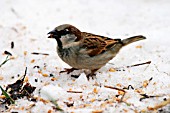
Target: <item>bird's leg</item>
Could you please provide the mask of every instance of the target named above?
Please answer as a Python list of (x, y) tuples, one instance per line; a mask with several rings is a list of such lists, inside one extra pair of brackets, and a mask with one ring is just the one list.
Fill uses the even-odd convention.
[(66, 73), (68, 74), (74, 71), (75, 70), (79, 70), (75, 68), (65, 68), (64, 71), (60, 71), (60, 73), (68, 72)]
[(94, 76), (96, 76), (95, 72), (99, 69), (93, 69), (95, 70), (91, 70), (91, 73), (87, 75), (87, 79), (89, 80), (89, 77), (92, 77), (92, 80)]

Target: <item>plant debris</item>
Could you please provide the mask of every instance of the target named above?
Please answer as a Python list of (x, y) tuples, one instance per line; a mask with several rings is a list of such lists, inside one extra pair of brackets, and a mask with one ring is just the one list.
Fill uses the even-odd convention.
[(66, 91), (69, 93), (82, 93), (82, 91)]
[(57, 111), (65, 111), (63, 109), (59, 107), (58, 103), (56, 101), (52, 101), (52, 103), (56, 106), (53, 106), (53, 109)]
[(47, 53), (42, 53), (34, 52), (30, 54), (37, 55), (50, 55)]
[(6, 98), (6, 99), (10, 101), (11, 104), (14, 104), (15, 102), (8, 94), (0, 85), (0, 88), (2, 92), (2, 93)]
[[(31, 85), (30, 83), (26, 83), (23, 87), (25, 77), (27, 72), (27, 67), (26, 67), (24, 76), (15, 82), (15, 83), (7, 85), (6, 89), (3, 91), (2, 87), (1, 89), (3, 93), (1, 94), (6, 96), (6, 97), (4, 102), (2, 103), (7, 104), (11, 105), (9, 104), (14, 104), (14, 100), (16, 100), (22, 98), (26, 96), (27, 98), (31, 98), (31, 95), (36, 88), (36, 87), (31, 86)], [(8, 95), (9, 93), (9, 97)]]
[(2, 66), (3, 65), (6, 63), (8, 63), (6, 62), (10, 60), (9, 55), (8, 55), (5, 60), (6, 61), (3, 61), (0, 65), (1, 68)]
[(108, 88), (116, 90), (123, 92), (121, 99), (120, 98), (119, 102), (122, 102), (125, 95), (126, 91), (122, 89), (110, 86), (106, 86), (106, 85), (103, 87)]
[(4, 54), (11, 56), (13, 55), (9, 52), (7, 51), (6, 51), (4, 51)]
[(126, 92), (125, 90), (114, 87), (110, 86), (106, 86), (106, 85), (103, 87), (107, 88), (114, 89), (119, 91)]
[(126, 66), (127, 68), (134, 67), (142, 65), (149, 64), (152, 62), (150, 61), (142, 63), (141, 63), (129, 66)]
[(63, 102), (68, 106), (66, 107), (70, 107), (74, 106), (74, 102), (71, 103), (67, 102)]
[(131, 88), (133, 91), (134, 89), (135, 88), (131, 85), (127, 85), (129, 86), (127, 87), (122, 88), (125, 89), (129, 90)]
[(159, 96), (150, 96), (146, 94), (139, 94), (142, 96), (139, 100), (141, 101), (148, 98), (161, 97)]

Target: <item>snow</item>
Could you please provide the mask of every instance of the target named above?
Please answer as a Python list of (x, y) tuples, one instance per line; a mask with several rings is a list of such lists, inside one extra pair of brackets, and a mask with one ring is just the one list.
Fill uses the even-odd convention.
[[(30, 84), (36, 87), (34, 94), (37, 97), (52, 101), (54, 99), (64, 111), (77, 113), (82, 112), (91, 112), (97, 110), (101, 110), (104, 112), (139, 112), (144, 110), (148, 111), (148, 106), (153, 107), (162, 102), (164, 98), (169, 99), (170, 97), (170, 58), (169, 60), (170, 52), (170, 39), (169, 35), (170, 25), (170, 1), (166, 0), (106, 0), (108, 1), (100, 0), (27, 0), (0, 0), (0, 43), (0, 63), (4, 61), (7, 56), (3, 54), (5, 50), (11, 52), (14, 58), (3, 65), (0, 69), (0, 77), (4, 78), (0, 81), (0, 85), (4, 88), (9, 84), (13, 83), (21, 77), (24, 73), (25, 67), (28, 67), (27, 77)], [(74, 71), (72, 75), (80, 75), (80, 77), (76, 79), (71, 77), (71, 74), (61, 73), (58, 73), (68, 67), (57, 55), (56, 50), (56, 41), (47, 38), (47, 33), (55, 27), (66, 23), (74, 25), (82, 31), (90, 32), (96, 34), (106, 36), (113, 38), (119, 38), (123, 39), (135, 35), (143, 35), (147, 37), (147, 39), (142, 41), (136, 42), (123, 48), (115, 58), (110, 61), (107, 65), (98, 70), (96, 77), (88, 81), (83, 70)], [(37, 101), (32, 109), (29, 109), (30, 112), (47, 112), (50, 110), (54, 111), (51, 106), (55, 106), (50, 102), (44, 103), (41, 101)], [(125, 90), (124, 102), (120, 103), (115, 99), (119, 92), (116, 90), (104, 87), (105, 85), (115, 87), (122, 89), (127, 86), (132, 85), (134, 89)], [(17, 100), (17, 104), (12, 107), (10, 112), (15, 111), (22, 112), (27, 112), (28, 110), (19, 108), (26, 107), (33, 103), (24, 99)], [(160, 97), (151, 98), (140, 101), (141, 93), (149, 95), (160, 96)], [(146, 62), (151, 60), (151, 64), (128, 68), (125, 66)], [(118, 68), (123, 66), (124, 71), (109, 72), (109, 68)], [(33, 55), (32, 52), (48, 53), (48, 56), (42, 55)], [(64, 102), (74, 103), (73, 107), (68, 107)], [(14, 49), (9, 48), (12, 41), (14, 42)], [(70, 93), (66, 91), (78, 91), (83, 93)], [(165, 111), (170, 110), (168, 105), (164, 107)], [(144, 80), (149, 84), (144, 88)], [(35, 66), (39, 66), (41, 68), (32, 68)], [(0, 110), (4, 110), (4, 108), (0, 106)], [(135, 46), (142, 46), (142, 48), (138, 48)], [(47, 73), (47, 77), (42, 75)], [(55, 75), (50, 78), (50, 74)], [(37, 72), (41, 69), (41, 73)], [(35, 60), (34, 63), (30, 61)], [(50, 79), (55, 78), (54, 81)], [(36, 78), (38, 81), (34, 82)], [(122, 95), (117, 98), (120, 99)], [(148, 80), (152, 77), (151, 81)]]

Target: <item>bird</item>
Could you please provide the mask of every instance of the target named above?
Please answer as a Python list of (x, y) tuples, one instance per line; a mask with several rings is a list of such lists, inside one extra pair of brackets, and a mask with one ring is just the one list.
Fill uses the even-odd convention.
[(107, 37), (85, 32), (80, 31), (79, 29), (72, 25), (68, 24), (63, 24), (56, 27), (51, 31), (48, 34), (48, 38), (52, 38), (56, 40), (57, 44), (57, 52), (59, 57), (72, 68), (69, 69), (65, 68), (65, 71), (61, 71), (61, 73), (63, 72), (67, 72), (67, 75), (75, 70), (84, 69), (91, 70), (90, 74), (86, 74), (87, 78), (95, 76), (95, 72), (99, 69), (104, 66), (111, 60), (115, 57), (121, 48), (125, 46), (134, 42), (146, 39), (146, 37), (142, 35), (133, 36), (122, 40), (120, 39), (114, 39)]

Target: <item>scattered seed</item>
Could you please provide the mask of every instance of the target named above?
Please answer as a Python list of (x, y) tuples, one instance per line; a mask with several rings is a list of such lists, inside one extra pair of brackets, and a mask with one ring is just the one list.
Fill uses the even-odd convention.
[(103, 110), (95, 110), (93, 111), (91, 112), (93, 113), (103, 113)]
[(116, 72), (116, 70), (112, 68), (111, 69), (110, 67), (109, 72)]
[(136, 48), (143, 48), (141, 47), (143, 46), (140, 45), (136, 46)]
[(95, 88), (92, 90), (94, 91), (92, 92), (97, 94), (98, 92), (97, 88)]
[(42, 76), (47, 77), (48, 77), (48, 74), (42, 74)]
[(5, 99), (7, 97), (4, 95), (0, 95), (1, 100), (2, 99)]
[(35, 82), (38, 82), (38, 79), (35, 79)]
[(39, 66), (35, 66), (32, 68), (41, 68)]
[(50, 77), (54, 77), (54, 75), (52, 74), (50, 74)]
[(5, 78), (2, 76), (0, 76), (0, 80), (3, 80)]
[(35, 59), (33, 59), (32, 58), (31, 63), (34, 63), (35, 61)]
[(14, 42), (12, 40), (11, 45), (11, 49), (15, 48), (14, 47)]
[(52, 113), (52, 112), (51, 108), (50, 111), (49, 109), (47, 113)]
[(154, 78), (152, 77), (148, 80), (150, 81)]
[(27, 55), (27, 51), (24, 51), (24, 55), (26, 56)]
[(51, 78), (51, 81), (53, 81), (57, 80), (57, 78), (53, 78), (55, 77)]

